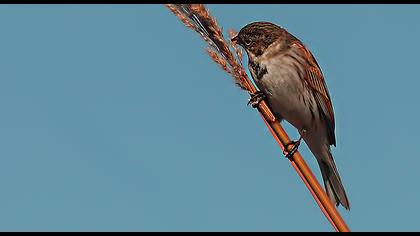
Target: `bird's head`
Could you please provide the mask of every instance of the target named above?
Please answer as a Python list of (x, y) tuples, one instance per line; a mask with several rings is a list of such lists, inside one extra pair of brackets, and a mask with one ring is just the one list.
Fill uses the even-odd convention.
[(273, 43), (285, 36), (285, 32), (288, 33), (284, 29), (272, 23), (268, 22), (255, 22), (247, 25), (242, 28), (239, 32), (237, 36), (231, 40), (235, 42), (244, 48), (248, 54), (252, 53), (253, 55), (257, 57), (263, 54), (266, 48), (267, 48)]

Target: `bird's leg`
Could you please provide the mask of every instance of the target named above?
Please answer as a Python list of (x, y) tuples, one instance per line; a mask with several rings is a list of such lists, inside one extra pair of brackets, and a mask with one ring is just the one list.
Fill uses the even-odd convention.
[[(306, 131), (307, 130), (302, 130), (299, 139), (296, 141), (292, 141), (285, 145), (284, 153), (287, 159), (293, 156), (296, 151), (297, 151), (303, 137), (303, 135)], [(289, 151), (288, 152), (290, 144), (291, 145), (293, 145), (292, 149)]]
[(258, 91), (254, 93), (250, 93), (250, 97), (251, 96), (247, 104), (247, 105), (251, 105), (254, 108), (258, 107), (259, 103), (265, 99), (266, 97), (264, 93), (260, 91)]
[[(288, 158), (292, 157), (295, 152), (297, 151), (301, 141), (302, 137), (301, 135), (300, 138), (296, 141), (292, 141), (285, 145), (284, 153), (286, 157), (287, 158)], [(289, 151), (288, 152), (290, 144), (291, 145), (293, 145), (292, 149)]]

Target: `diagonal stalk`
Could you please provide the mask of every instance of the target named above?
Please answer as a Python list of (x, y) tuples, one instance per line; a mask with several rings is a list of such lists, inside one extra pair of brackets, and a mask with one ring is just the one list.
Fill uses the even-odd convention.
[[(166, 7), (170, 10), (188, 27), (196, 31), (210, 46), (207, 51), (212, 59), (224, 70), (233, 77), (237, 85), (246, 90), (250, 94), (257, 92), (257, 89), (248, 77), (242, 64), (242, 53), (232, 41), (231, 44), (236, 54), (236, 58), (233, 54), (228, 43), (223, 37), (221, 28), (217, 24), (216, 20), (210, 14), (203, 4), (166, 4)], [(345, 232), (349, 232), (350, 230), (333, 204), (298, 151), (297, 151), (289, 159), (294, 169), (299, 175), (324, 214), (336, 231)], [(258, 105), (258, 110), (269, 130), (283, 151), (291, 151), (285, 149), (290, 141), (289, 137), (283, 128), (275, 117), (265, 101), (263, 101)]]

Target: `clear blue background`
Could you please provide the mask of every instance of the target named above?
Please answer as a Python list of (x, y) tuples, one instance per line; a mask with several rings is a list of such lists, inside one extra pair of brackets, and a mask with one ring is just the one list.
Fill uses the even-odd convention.
[[(195, 32), (188, 29), (162, 5), (0, 5), (0, 231), (329, 231), (333, 230), (291, 165), (284, 157), (256, 111), (246, 106), (248, 95), (236, 87), (229, 76), (213, 63), (204, 51), (206, 45)], [(351, 212), (339, 209), (352, 231), (420, 231), (418, 216), (420, 210), (419, 105), (420, 5), (209, 5), (210, 10), (224, 29), (238, 29), (250, 22), (259, 20), (270, 21), (283, 26), (300, 39), (312, 50), (324, 73), (335, 107), (337, 146), (333, 152), (351, 203)], [(300, 151), (319, 178), (318, 165), (304, 144)], [(297, 138), (297, 132), (286, 124), (290, 136)]]

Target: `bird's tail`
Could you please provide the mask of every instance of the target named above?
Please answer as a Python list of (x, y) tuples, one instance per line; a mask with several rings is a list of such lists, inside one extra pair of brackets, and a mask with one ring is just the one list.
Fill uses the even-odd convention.
[(329, 145), (325, 145), (325, 147), (322, 153), (322, 158), (317, 158), (318, 162), (324, 182), (326, 192), (329, 197), (333, 203), (337, 206), (340, 204), (349, 211), (350, 205), (344, 188), (332, 156), (330, 150)]

